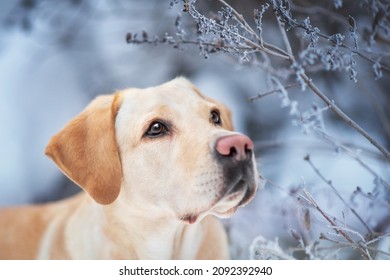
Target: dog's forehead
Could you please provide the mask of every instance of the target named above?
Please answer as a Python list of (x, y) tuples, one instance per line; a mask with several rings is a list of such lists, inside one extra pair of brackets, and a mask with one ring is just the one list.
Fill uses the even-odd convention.
[(142, 89), (130, 89), (123, 91), (123, 105), (128, 106), (139, 112), (143, 111), (148, 112), (161, 108), (172, 109), (173, 111), (190, 110), (197, 110), (195, 111), (212, 107), (216, 105), (215, 103), (206, 97), (190, 82), (183, 78), (179, 78), (159, 86)]

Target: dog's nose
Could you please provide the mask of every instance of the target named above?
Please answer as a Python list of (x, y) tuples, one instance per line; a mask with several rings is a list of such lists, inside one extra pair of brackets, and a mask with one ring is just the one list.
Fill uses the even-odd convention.
[(216, 150), (218, 154), (224, 157), (228, 157), (232, 158), (236, 160), (247, 160), (251, 158), (254, 145), (253, 144), (252, 140), (248, 137), (244, 135), (240, 134), (231, 135), (222, 137), (217, 140), (216, 146)]

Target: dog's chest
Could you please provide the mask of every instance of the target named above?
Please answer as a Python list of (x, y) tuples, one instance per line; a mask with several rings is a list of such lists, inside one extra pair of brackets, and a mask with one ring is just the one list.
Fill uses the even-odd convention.
[(162, 229), (153, 233), (146, 241), (143, 253), (138, 256), (142, 259), (195, 259), (198, 253), (200, 242), (200, 235), (196, 234), (199, 228), (195, 225), (189, 226), (181, 226), (177, 228), (173, 227)]

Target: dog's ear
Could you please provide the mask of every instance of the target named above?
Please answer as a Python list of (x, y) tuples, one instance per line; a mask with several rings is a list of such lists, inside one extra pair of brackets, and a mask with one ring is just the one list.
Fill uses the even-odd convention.
[(45, 150), (45, 154), (51, 158), (68, 177), (87, 192), (97, 202), (104, 205), (112, 203), (119, 195), (122, 178), (122, 173), (121, 162), (115, 134), (115, 119), (120, 106), (120, 94), (112, 95), (99, 96), (79, 115), (68, 123), (60, 132), (53, 136)]

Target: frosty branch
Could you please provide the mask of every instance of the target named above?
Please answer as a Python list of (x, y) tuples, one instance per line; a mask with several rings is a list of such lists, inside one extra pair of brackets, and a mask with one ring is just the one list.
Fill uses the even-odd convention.
[(365, 248), (358, 243), (354, 241), (352, 237), (349, 235), (348, 230), (342, 228), (338, 226), (334, 220), (320, 207), (310, 193), (305, 190), (303, 191), (305, 194), (300, 197), (302, 198), (308, 202), (310, 206), (314, 207), (329, 223), (336, 233), (344, 237), (349, 243), (351, 245), (354, 247), (359, 249), (364, 257), (367, 259), (371, 259), (371, 257), (369, 253), (366, 248)]
[[(305, 184), (297, 188), (295, 187), (287, 191), (285, 187), (280, 186), (272, 181), (267, 179), (267, 184), (276, 189), (288, 195), (294, 201), (299, 203), (304, 209), (304, 217), (296, 216), (298, 224), (303, 224), (303, 230), (290, 229), (291, 234), (298, 243), (298, 247), (288, 249), (293, 252), (302, 252), (310, 259), (334, 259), (338, 253), (351, 248), (358, 251), (364, 259), (372, 259), (376, 254), (380, 254), (384, 256), (390, 256), (390, 253), (382, 250), (378, 246), (378, 242), (389, 237), (390, 232), (384, 232), (376, 226), (369, 233), (365, 225), (366, 233), (362, 233), (348, 226), (343, 213), (343, 220), (328, 214), (326, 209), (322, 208), (306, 187), (310, 187)], [(300, 232), (309, 230), (313, 227), (313, 223), (309, 209), (314, 209), (324, 218), (328, 225), (320, 225), (323, 227), (319, 236), (314, 238), (304, 238), (305, 234)], [(259, 241), (255, 239), (252, 244), (252, 258), (257, 259), (261, 257), (253, 254), (253, 252), (257, 253), (261, 252), (263, 256), (270, 256), (269, 247), (262, 244), (253, 244)], [(279, 259), (288, 259), (292, 257), (278, 246), (276, 246), (280, 252), (277, 254)], [(378, 221), (379, 228), (386, 224), (385, 229), (388, 225), (388, 217), (383, 221)], [(333, 246), (326, 246), (322, 241), (328, 241), (334, 244)], [(333, 230), (330, 232), (323, 233), (322, 230), (329, 228)], [(320, 171), (314, 166), (320, 175), (328, 183), (329, 181), (325, 179)], [(282, 203), (284, 204), (288, 203), (288, 199)], [(343, 202), (344, 205), (349, 203)]]
[(363, 225), (369, 233), (371, 235), (372, 235), (372, 231), (368, 225), (367, 224), (355, 210), (355, 209), (350, 206), (344, 199), (333, 185), (332, 181), (331, 180), (327, 180), (317, 167), (314, 164), (310, 158), (310, 156), (308, 155), (303, 159), (308, 162), (315, 172), (332, 190), (336, 195), (343, 203), (355, 216)]

